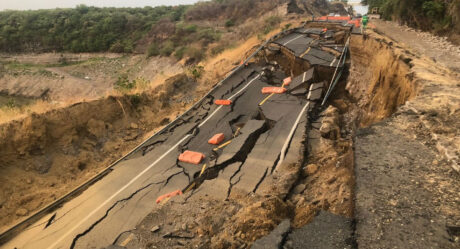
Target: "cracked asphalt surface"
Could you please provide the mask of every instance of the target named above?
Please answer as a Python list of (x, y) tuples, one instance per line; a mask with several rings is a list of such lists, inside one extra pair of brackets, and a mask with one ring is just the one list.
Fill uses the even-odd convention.
[[(277, 86), (289, 75), (276, 63), (250, 63), (238, 71), (216, 88), (192, 110), (177, 120), (163, 132), (153, 137), (135, 152), (114, 166), (111, 172), (53, 213), (48, 214), (7, 243), (5, 248), (98, 248), (114, 244), (121, 235), (131, 230), (159, 204), (154, 203), (158, 196), (178, 190), (184, 190), (196, 183), (188, 199), (209, 195), (219, 199), (227, 199), (234, 187), (249, 193), (259, 193), (259, 187), (265, 184), (264, 180), (275, 171), (282, 155), (283, 148), (289, 149), (289, 144), (300, 120), (307, 116), (307, 112), (322, 95), (324, 83), (317, 79), (313, 70), (305, 70), (293, 79), (292, 85), (286, 87), (289, 93), (272, 95), (262, 106), (258, 104), (268, 96), (261, 94), (261, 88), (269, 86)], [(310, 38), (309, 33), (319, 37), (317, 28), (292, 33), (274, 42), (294, 52), (295, 56), (307, 61), (311, 67), (320, 66), (331, 69), (338, 64), (337, 56), (343, 50), (343, 46), (336, 45), (337, 54), (323, 50), (319, 38)], [(196, 151), (207, 155), (201, 165), (193, 165), (177, 161), (179, 154), (186, 150)], [(215, 133), (225, 133), (226, 141), (233, 139), (229, 145), (217, 151), (207, 142)], [(213, 104), (215, 99), (229, 99), (233, 101), (232, 106), (218, 106)], [(206, 169), (200, 177), (203, 163), (207, 165)], [(334, 32), (328, 31), (325, 35), (332, 36)], [(315, 44), (315, 48), (309, 47)]]

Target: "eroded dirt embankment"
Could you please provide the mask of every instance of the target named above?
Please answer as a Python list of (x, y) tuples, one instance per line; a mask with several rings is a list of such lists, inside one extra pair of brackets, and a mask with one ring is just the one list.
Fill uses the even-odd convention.
[(68, 107), (47, 112), (43, 114), (33, 114), (21, 120), (0, 125), (0, 227), (5, 226), (28, 215), (63, 195), (86, 180), (92, 177), (140, 143), (140, 142), (181, 113), (196, 100), (195, 82), (183, 74), (169, 79), (161, 86), (150, 92), (138, 95), (130, 95), (111, 97), (89, 102), (78, 103)]
[(396, 50), (392, 43), (366, 36), (352, 36), (350, 45), (352, 62), (350, 70), (350, 80), (347, 84), (346, 88), (361, 111), (361, 116), (359, 122), (363, 127), (379, 121), (389, 116), (396, 111), (397, 107), (402, 105), (416, 94), (416, 86), (411, 68), (411, 61), (409, 52), (400, 50)]

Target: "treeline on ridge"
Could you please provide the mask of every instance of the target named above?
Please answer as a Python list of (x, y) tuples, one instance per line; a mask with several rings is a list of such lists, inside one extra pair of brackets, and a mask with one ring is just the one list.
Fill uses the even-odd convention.
[(221, 22), (224, 28), (232, 27), (252, 16), (271, 10), (287, 0), (275, 0), (271, 1), (259, 0), (214, 0), (207, 2), (201, 2), (194, 5), (170, 6), (135, 8), (102, 8), (79, 5), (75, 8), (69, 9), (36, 10), (30, 11), (13, 11), (9, 10), (0, 12), (0, 52), (18, 53), (23, 52), (91, 52), (142, 53), (146, 52), (150, 55), (170, 55), (174, 53), (177, 57), (187, 54), (193, 57), (201, 57), (207, 44), (220, 40), (222, 30), (215, 27), (216, 25), (201, 21), (208, 20)]

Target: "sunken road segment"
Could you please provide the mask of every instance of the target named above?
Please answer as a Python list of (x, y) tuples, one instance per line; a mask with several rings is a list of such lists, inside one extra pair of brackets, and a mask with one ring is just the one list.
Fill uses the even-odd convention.
[[(98, 248), (114, 244), (121, 234), (132, 229), (148, 214), (162, 203), (154, 203), (158, 197), (173, 192), (187, 194), (190, 201), (197, 197), (209, 195), (225, 200), (235, 188), (248, 193), (257, 193), (267, 176), (272, 174), (283, 161), (300, 120), (306, 117), (323, 96), (336, 68), (344, 66), (339, 59), (345, 50), (345, 42), (352, 31), (350, 25), (310, 22), (299, 28), (281, 33), (262, 46), (255, 57), (245, 62), (190, 110), (144, 143), (127, 156), (111, 167), (110, 172), (81, 193), (52, 212), (42, 217), (5, 243), (2, 248)], [(180, 154), (186, 150), (200, 152), (205, 156), (199, 165), (190, 164), (178, 160)], [(223, 133), (225, 137), (225, 146), (210, 145), (207, 141), (217, 133)], [(281, 87), (286, 89), (286, 93), (265, 95), (260, 92), (263, 87)], [(213, 104), (218, 99), (232, 100), (231, 105), (223, 106)]]

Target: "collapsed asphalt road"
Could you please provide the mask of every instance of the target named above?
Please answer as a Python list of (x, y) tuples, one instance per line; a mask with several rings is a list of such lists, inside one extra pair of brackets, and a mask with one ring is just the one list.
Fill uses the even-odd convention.
[[(235, 188), (250, 193), (257, 193), (267, 176), (273, 173), (289, 150), (289, 145), (300, 120), (304, 118), (322, 96), (335, 68), (341, 64), (339, 58), (344, 48), (347, 26), (341, 31), (336, 32), (315, 27), (310, 27), (291, 32), (270, 44), (271, 53), (263, 60), (254, 61), (242, 67), (215, 89), (190, 111), (169, 125), (167, 129), (151, 138), (132, 154), (114, 166), (110, 173), (73, 199), (55, 211), (43, 217), (5, 244), (5, 248), (98, 248), (113, 244), (121, 234), (132, 229), (157, 205), (155, 201), (159, 196), (178, 190), (189, 193), (189, 197), (211, 195), (225, 200)], [(205, 154), (205, 158), (199, 166), (178, 161), (178, 157), (185, 149)], [(280, 86), (288, 76), (294, 77), (289, 85), (282, 85), (287, 89), (286, 93), (268, 96), (261, 93), (263, 87)], [(207, 141), (216, 133), (223, 133), (226, 141), (233, 140), (226, 146), (217, 150), (215, 145), (210, 145)], [(219, 106), (214, 104), (215, 99), (225, 99), (233, 101), (230, 106)]]

